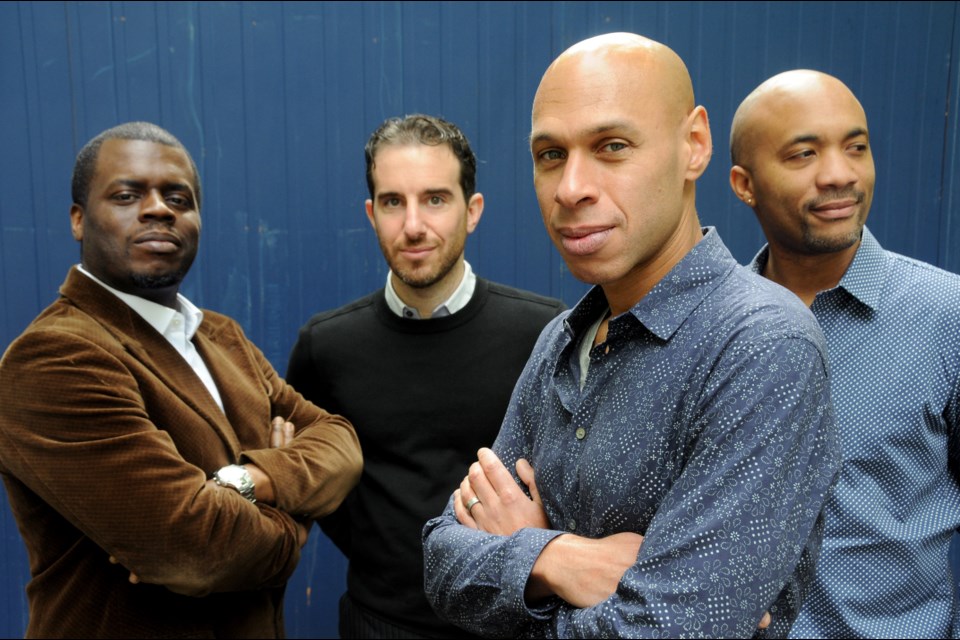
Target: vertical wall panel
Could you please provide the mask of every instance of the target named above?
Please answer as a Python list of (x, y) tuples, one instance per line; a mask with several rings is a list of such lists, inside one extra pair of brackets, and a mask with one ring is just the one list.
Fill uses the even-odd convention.
[[(886, 247), (960, 272), (960, 124), (960, 15), (957, 2), (759, 2), (412, 2), (176, 2), (0, 3), (0, 144), (0, 348), (4, 348), (51, 299), (78, 252), (69, 230), (69, 182), (74, 154), (86, 140), (108, 126), (135, 118), (156, 121), (179, 136), (195, 156), (203, 181), (203, 235), (200, 254), (183, 290), (201, 305), (233, 315), (282, 373), (298, 327), (314, 312), (338, 306), (381, 286), (387, 271), (362, 207), (367, 196), (362, 148), (370, 132), (386, 117), (419, 111), (443, 115), (464, 127), (480, 159), (478, 188), (486, 195), (486, 213), (467, 247), (468, 258), (482, 276), (574, 301), (588, 288), (571, 276), (544, 233), (532, 185), (528, 140), (531, 102), (541, 75), (553, 56), (583, 37), (611, 31), (634, 31), (668, 43), (686, 60), (699, 102), (708, 108), (714, 139), (714, 156), (697, 189), (701, 222), (716, 226), (739, 260), (749, 260), (763, 241), (752, 212), (734, 198), (727, 184), (729, 121), (744, 95), (771, 74), (797, 67), (818, 68), (840, 77), (858, 94), (868, 113), (878, 174), (870, 226)], [(335, 635), (336, 598), (343, 588), (344, 560), (327, 540), (314, 532), (288, 591), (288, 631), (293, 638)], [(0, 506), (0, 636), (22, 635), (27, 620), (23, 587), (28, 576), (25, 554), (3, 495)]]

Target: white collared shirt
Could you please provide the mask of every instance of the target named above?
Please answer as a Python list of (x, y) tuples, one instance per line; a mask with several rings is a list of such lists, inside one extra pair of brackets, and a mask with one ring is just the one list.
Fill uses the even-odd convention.
[[(476, 277), (469, 263), (464, 260), (464, 273), (460, 283), (448, 299), (436, 307), (431, 314), (432, 318), (441, 317), (453, 314), (465, 307), (473, 296), (476, 284)], [(388, 273), (385, 289), (385, 296), (388, 307), (398, 316), (409, 319), (422, 319), (416, 308), (407, 306), (399, 297), (392, 284), (392, 271)]]
[(170, 343), (192, 368), (222, 411), (223, 403), (215, 383), (206, 365), (191, 340), (201, 324), (203, 317), (202, 311), (181, 294), (177, 294), (178, 309), (174, 309), (137, 296), (119, 291), (106, 284), (87, 271), (82, 265), (78, 265), (79, 271), (115, 295), (126, 304), (156, 330)]

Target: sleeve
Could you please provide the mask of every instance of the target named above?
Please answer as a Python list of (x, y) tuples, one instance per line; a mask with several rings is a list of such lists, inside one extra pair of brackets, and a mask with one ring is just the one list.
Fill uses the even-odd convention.
[[(505, 538), (469, 531), (457, 524), (450, 510), (426, 527), (427, 590), (435, 605), (452, 621), (476, 632), (534, 637), (752, 637), (763, 612), (769, 609), (774, 619), (767, 636), (786, 635), (803, 595), (793, 576), (799, 567), (809, 567), (808, 552), (819, 544), (819, 514), (838, 471), (840, 461), (824, 361), (817, 347), (804, 338), (756, 343), (726, 352), (712, 370), (693, 415), (683, 416), (685, 436), (662, 462), (680, 461), (681, 468), (649, 523), (636, 564), (625, 573), (614, 595), (593, 607), (578, 609), (558, 600), (551, 609), (527, 610), (522, 593), (536, 556), (545, 545), (528, 530)], [(497, 444), (512, 452), (514, 435)], [(516, 454), (501, 456), (510, 469)]]
[(353, 426), (342, 416), (331, 414), (306, 399), (278, 375), (260, 351), (251, 345), (257, 362), (266, 377), (271, 394), (272, 415), (286, 416), (297, 427), (295, 439), (285, 447), (245, 451), (242, 456), (254, 463), (270, 477), (275, 491), (277, 507), (292, 515), (314, 519), (329, 515), (337, 509), (359, 480), (362, 468), (362, 460), (359, 442)]
[[(327, 373), (318, 369), (313, 356), (313, 341), (309, 324), (301, 329), (298, 339), (291, 352), (286, 373), (286, 381), (309, 401), (321, 407), (329, 406), (330, 401), (329, 385), (325, 383)], [(320, 518), (317, 522), (321, 529), (346, 557), (350, 558), (351, 546), (350, 496), (348, 495), (338, 508)]]
[[(283, 585), (295, 569), (300, 553), (296, 523), (284, 510), (248, 502), (236, 493), (211, 485), (204, 470), (185, 459), (168, 431), (157, 428), (149, 412), (141, 384), (154, 373), (101, 332), (78, 333), (55, 330), (36, 330), (26, 333), (6, 352), (0, 371), (0, 457), (4, 470), (25, 487), (19, 505), (27, 515), (49, 512), (64, 541), (78, 531), (104, 550), (103, 562), (111, 555), (147, 583), (162, 585), (176, 593), (194, 596)], [(194, 440), (180, 445), (221, 454), (223, 443), (197, 415), (184, 409), (181, 413)], [(48, 552), (49, 533), (28, 530), (29, 522), (23, 532), (28, 545), (37, 540), (38, 553)], [(172, 393), (160, 408), (171, 420), (180, 405)]]
[(824, 357), (816, 345), (804, 337), (741, 342), (723, 353), (701, 390), (694, 415), (686, 416), (685, 451), (680, 452), (681, 470), (650, 521), (636, 564), (624, 574), (616, 593), (608, 600), (586, 610), (562, 607), (551, 629), (559, 635), (585, 637), (615, 633), (630, 637), (752, 637), (765, 610), (774, 618), (765, 635), (771, 637), (786, 636), (800, 606), (808, 575), (797, 584), (797, 571), (813, 570), (809, 553), (819, 548), (820, 514), (841, 464)]

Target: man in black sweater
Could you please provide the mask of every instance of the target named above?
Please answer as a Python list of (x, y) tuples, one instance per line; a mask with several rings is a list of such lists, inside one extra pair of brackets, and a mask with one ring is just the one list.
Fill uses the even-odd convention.
[(348, 588), (340, 603), (340, 636), (374, 638), (450, 637), (464, 633), (436, 617), (424, 596), (421, 533), (424, 523), (442, 510), (480, 448), (492, 444), (498, 432), (515, 383), (542, 328), (565, 308), (562, 302), (477, 278), (464, 258), (465, 237), (475, 229), (483, 211), (483, 195), (475, 191), (476, 159), (465, 136), (455, 125), (435, 117), (416, 115), (386, 120), (372, 135), (365, 148), (369, 199), (365, 208), (391, 271), (385, 287), (339, 309), (315, 315), (301, 330), (287, 369), (287, 381), (315, 404), (345, 416), (355, 425), (364, 455), (364, 471), (360, 483), (337, 512), (320, 523), (323, 530), (349, 559)]

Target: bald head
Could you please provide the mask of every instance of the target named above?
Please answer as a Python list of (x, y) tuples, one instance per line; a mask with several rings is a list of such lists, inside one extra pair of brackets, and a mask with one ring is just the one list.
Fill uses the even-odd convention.
[(533, 105), (534, 118), (542, 105), (571, 91), (592, 92), (599, 85), (614, 97), (621, 96), (641, 83), (649, 91), (656, 91), (659, 105), (676, 114), (677, 122), (694, 110), (694, 96), (691, 79), (685, 65), (678, 55), (667, 46), (639, 35), (630, 33), (610, 33), (590, 38), (574, 44), (554, 60), (543, 75)]
[(816, 102), (825, 96), (838, 97), (853, 103), (866, 122), (862, 106), (846, 85), (833, 76), (815, 70), (799, 69), (784, 72), (771, 77), (756, 88), (743, 100), (736, 112), (732, 123), (730, 140), (731, 160), (734, 165), (750, 165), (750, 150), (755, 147), (758, 137), (766, 133), (766, 129), (779, 123), (782, 117), (793, 110), (815, 108)]

